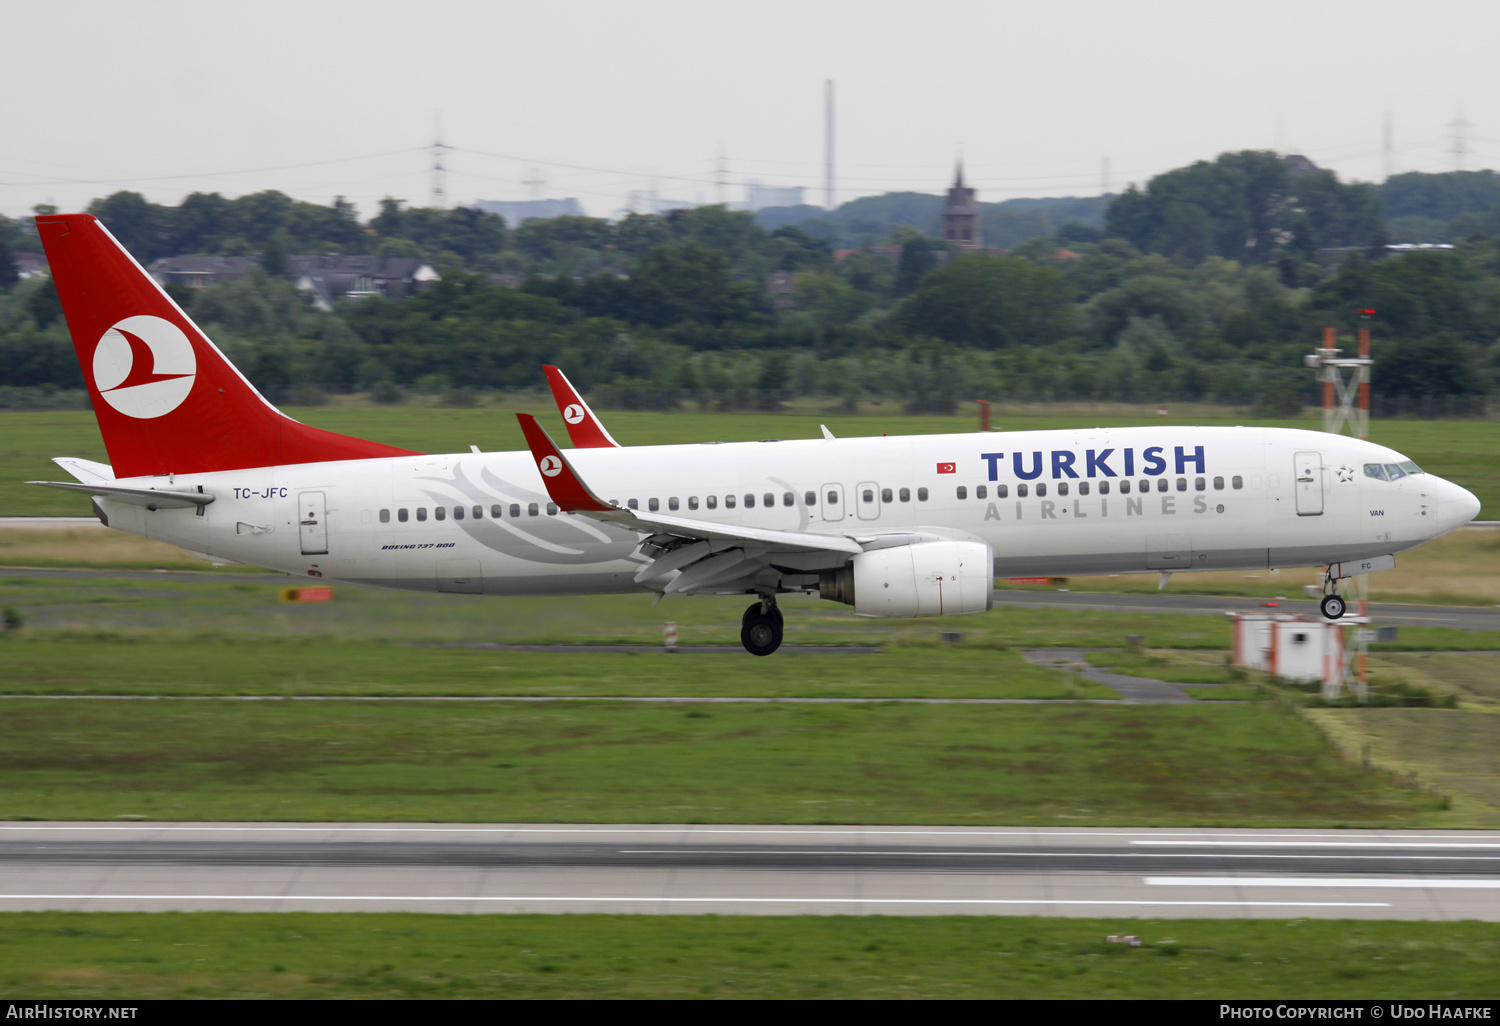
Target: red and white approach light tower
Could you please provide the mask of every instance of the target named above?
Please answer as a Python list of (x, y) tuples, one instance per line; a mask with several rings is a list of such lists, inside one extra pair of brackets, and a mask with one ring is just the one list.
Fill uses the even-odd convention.
[[(1328, 432), (1341, 433), (1346, 425), (1354, 436), (1364, 440), (1369, 439), (1369, 402), (1371, 370), (1369, 319), (1377, 312), (1372, 309), (1361, 309), (1357, 357), (1340, 357), (1335, 328), (1324, 328), (1323, 346), (1305, 357), (1305, 364), (1316, 371), (1323, 386), (1323, 429)], [(1377, 632), (1368, 626), (1368, 573), (1354, 577), (1358, 604), (1357, 615), (1346, 620), (1343, 668), (1338, 680), (1324, 679), (1324, 696), (1335, 699), (1345, 683), (1363, 702), (1367, 697), (1367, 662), (1368, 644)], [(1347, 632), (1352, 630), (1354, 644), (1350, 646)]]

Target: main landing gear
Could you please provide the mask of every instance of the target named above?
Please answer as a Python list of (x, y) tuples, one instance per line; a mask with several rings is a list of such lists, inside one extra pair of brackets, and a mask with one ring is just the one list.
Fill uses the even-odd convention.
[(770, 655), (780, 647), (783, 639), (783, 617), (772, 598), (755, 601), (746, 611), (742, 619), (741, 639), (745, 649), (753, 655), (760, 656)]

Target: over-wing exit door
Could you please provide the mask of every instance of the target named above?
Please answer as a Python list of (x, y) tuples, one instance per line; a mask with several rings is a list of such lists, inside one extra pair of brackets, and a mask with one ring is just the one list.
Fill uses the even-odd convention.
[(298, 494), (298, 506), (299, 535), (302, 555), (328, 554), (325, 493), (320, 491), (305, 491)]

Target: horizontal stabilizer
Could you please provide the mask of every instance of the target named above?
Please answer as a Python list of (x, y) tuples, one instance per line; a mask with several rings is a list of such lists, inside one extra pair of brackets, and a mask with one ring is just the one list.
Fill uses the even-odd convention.
[(110, 465), (80, 458), (58, 457), (52, 461), (79, 481), (87, 483), (114, 481), (115, 477), (113, 469)]
[(193, 490), (159, 489), (123, 486), (103, 483), (90, 483), (29, 481), (28, 484), (51, 487), (118, 500), (152, 509), (177, 509), (205, 506), (215, 501), (216, 495), (201, 489)]

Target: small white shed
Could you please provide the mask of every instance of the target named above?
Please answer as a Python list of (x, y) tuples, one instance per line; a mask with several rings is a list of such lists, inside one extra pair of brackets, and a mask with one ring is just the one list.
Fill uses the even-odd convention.
[(1319, 620), (1304, 620), (1299, 614), (1229, 612), (1233, 625), (1232, 664), (1271, 673), (1279, 678), (1291, 681), (1318, 681), (1328, 684), (1343, 681), (1345, 657), (1344, 627), (1353, 623)]

